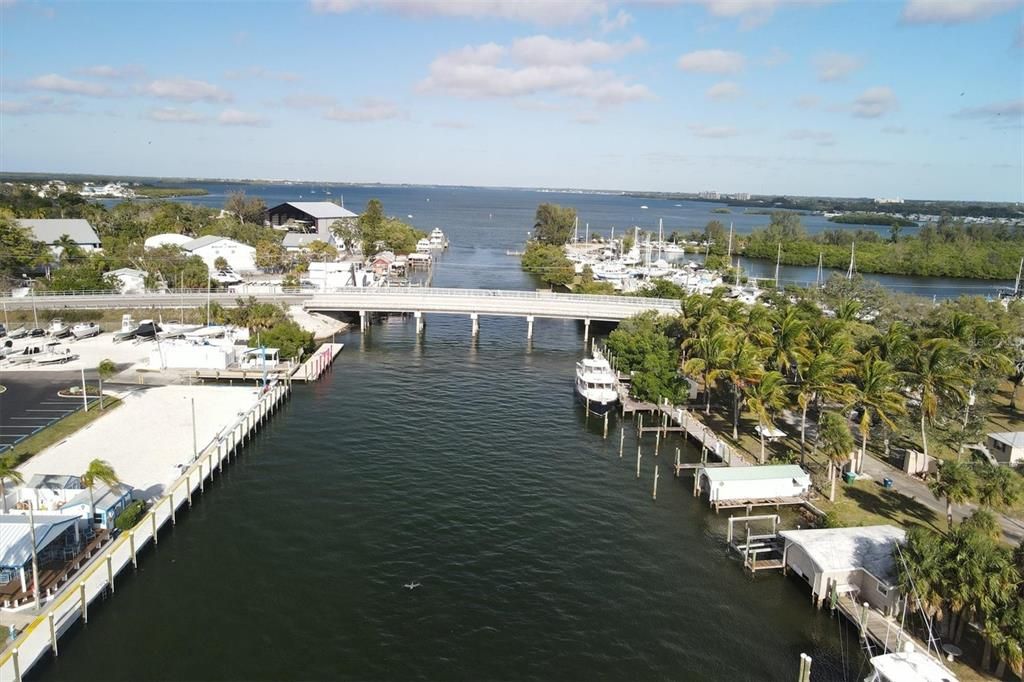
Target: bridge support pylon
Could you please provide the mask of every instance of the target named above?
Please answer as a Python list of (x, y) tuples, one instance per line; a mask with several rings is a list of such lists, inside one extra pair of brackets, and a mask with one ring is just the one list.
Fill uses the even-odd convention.
[(360, 326), (360, 331), (366, 331), (369, 325), (369, 321), (368, 319), (367, 312), (363, 310), (359, 310)]
[(590, 318), (584, 318), (584, 346), (589, 340)]
[(472, 324), (472, 336), (476, 338), (479, 334), (479, 317), (477, 313), (471, 313), (470, 317)]
[(532, 315), (526, 315), (527, 327), (527, 339), (530, 340), (533, 338), (534, 324), (535, 317)]
[(425, 322), (421, 311), (415, 311), (414, 315), (416, 326), (416, 334), (422, 334), (425, 326)]

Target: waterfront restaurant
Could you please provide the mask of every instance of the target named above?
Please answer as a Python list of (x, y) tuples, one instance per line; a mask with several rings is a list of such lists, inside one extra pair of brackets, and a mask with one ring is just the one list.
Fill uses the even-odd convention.
[[(18, 601), (19, 596), (23, 598), (30, 589), (32, 551), (32, 529), (30, 525), (30, 516), (21, 514), (0, 514), (0, 601), (5, 606)], [(57, 515), (35, 515), (34, 520), (35, 547), (40, 569), (52, 562), (73, 558), (77, 553), (81, 541), (77, 518)], [(46, 580), (40, 580), (41, 588)]]

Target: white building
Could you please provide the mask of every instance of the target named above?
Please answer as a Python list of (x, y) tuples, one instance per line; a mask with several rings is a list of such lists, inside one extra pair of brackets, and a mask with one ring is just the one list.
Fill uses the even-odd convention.
[(313, 262), (309, 263), (308, 280), (317, 288), (324, 291), (347, 287), (365, 287), (376, 286), (373, 272), (362, 268), (362, 264), (351, 262)]
[(851, 594), (860, 603), (867, 602), (879, 611), (887, 612), (896, 604), (899, 594), (894, 555), (895, 546), (905, 540), (905, 530), (889, 525), (840, 528), (824, 528), (780, 531), (780, 535), (785, 539), (783, 555), (785, 567), (800, 576), (809, 584), (812, 594), (819, 605), (828, 595), (830, 585), (834, 585), (837, 595)]
[(142, 293), (146, 290), (145, 281), (148, 273), (141, 270), (130, 268), (121, 268), (107, 273), (107, 277), (109, 277), (117, 280), (120, 292), (125, 294)]
[(993, 457), (1001, 464), (1015, 465), (1019, 462), (1024, 461), (1024, 430), (1015, 432), (1000, 432), (988, 434), (986, 444), (987, 448)]
[(18, 224), (30, 230), (33, 239), (47, 244), (57, 256), (60, 252), (60, 248), (55, 245), (65, 234), (72, 239), (78, 248), (86, 252), (97, 250), (101, 248), (100, 238), (87, 220), (81, 219), (18, 219)]
[(180, 247), (190, 242), (195, 238), (189, 236), (176, 233), (161, 233), (163, 234), (153, 235), (145, 240), (144, 245), (145, 249), (154, 249), (166, 246), (175, 246)]
[(899, 197), (894, 198), (878, 198), (874, 199), (874, 203), (882, 205), (903, 204), (905, 200)]
[(218, 258), (224, 258), (232, 270), (237, 273), (249, 273), (257, 271), (255, 260), (255, 248), (232, 239), (214, 235), (207, 235), (181, 245), (182, 249), (194, 255), (201, 257), (211, 271), (216, 271), (215, 263)]
[(282, 242), (282, 247), (289, 253), (298, 253), (307, 250), (314, 241), (323, 241), (330, 245), (335, 245), (335, 239), (332, 233), (328, 233), (326, 238), (317, 233), (288, 232), (284, 236)]
[(732, 501), (754, 501), (781, 498), (791, 498), (803, 495), (811, 487), (811, 478), (799, 465), (764, 465), (745, 467), (707, 467), (699, 469), (697, 473), (700, 490), (708, 493), (709, 502), (713, 504)]

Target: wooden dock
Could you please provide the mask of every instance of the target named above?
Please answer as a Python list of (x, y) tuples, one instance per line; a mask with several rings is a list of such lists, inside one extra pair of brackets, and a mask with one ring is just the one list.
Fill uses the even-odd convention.
[(256, 382), (280, 380), (295, 381), (315, 381), (329, 368), (344, 347), (343, 343), (324, 343), (304, 362), (300, 364), (292, 361), (286, 361), (265, 369), (232, 367), (224, 369), (200, 369), (189, 371), (188, 376), (195, 379), (223, 381), (252, 381)]
[(297, 367), (291, 376), (291, 381), (315, 381), (328, 369), (332, 366), (333, 362), (344, 347), (344, 343), (324, 343), (301, 365)]
[(900, 651), (905, 642), (912, 642), (917, 651), (929, 653), (929, 647), (922, 641), (904, 630), (896, 619), (868, 606), (857, 603), (855, 597), (848, 593), (835, 596), (834, 592), (829, 604), (833, 611), (837, 610), (849, 619), (860, 632), (861, 639), (868, 644), (873, 644), (881, 650), (871, 652), (877, 655), (888, 652)]

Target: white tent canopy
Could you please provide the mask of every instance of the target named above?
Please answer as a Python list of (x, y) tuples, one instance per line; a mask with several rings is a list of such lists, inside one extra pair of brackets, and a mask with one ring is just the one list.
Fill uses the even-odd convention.
[[(30, 519), (29, 515), (7, 514), (0, 516), (0, 566), (10, 568), (21, 568), (32, 557)], [(36, 515), (34, 519), (37, 551), (41, 550), (79, 521), (76, 517), (46, 515)]]

